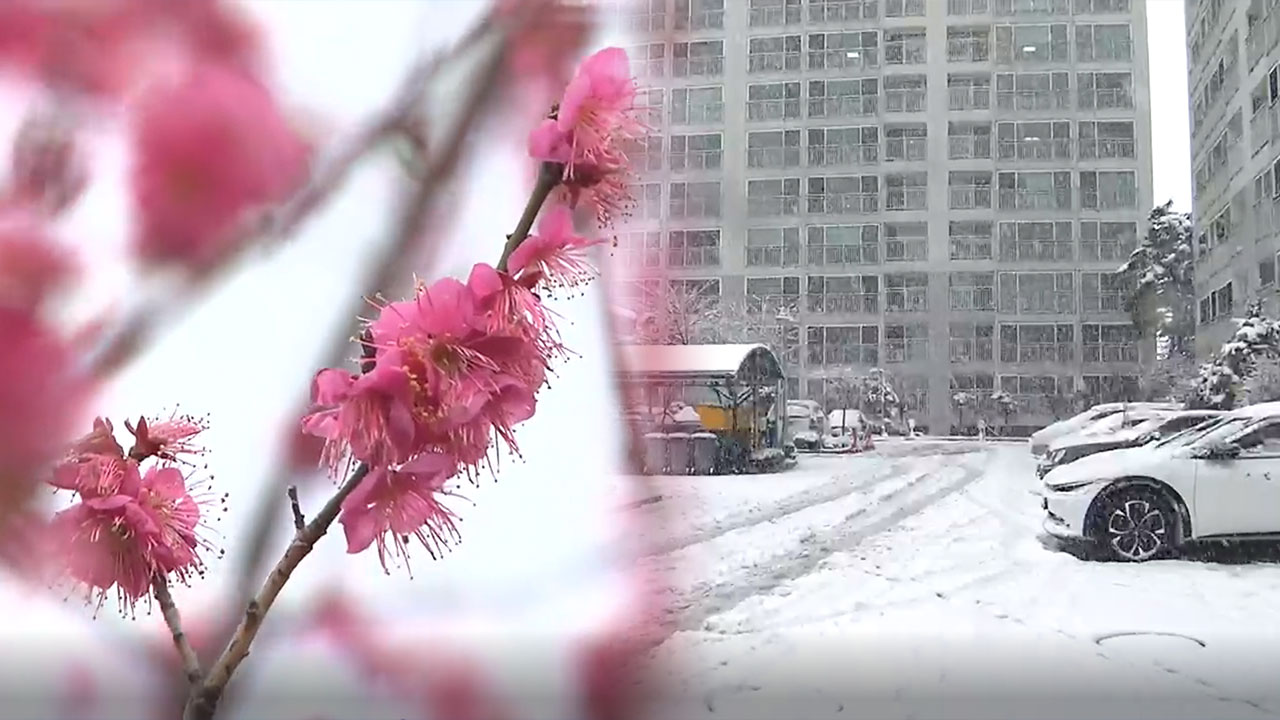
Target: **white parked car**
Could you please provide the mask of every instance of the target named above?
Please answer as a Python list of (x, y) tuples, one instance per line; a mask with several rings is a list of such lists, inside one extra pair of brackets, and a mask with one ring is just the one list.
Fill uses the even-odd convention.
[[(1113, 432), (1096, 434), (1081, 433), (1060, 438), (1052, 443), (1049, 450), (1040, 460), (1037, 466), (1037, 476), (1042, 478), (1053, 469), (1101, 452), (1144, 445), (1183, 431), (1223, 415), (1223, 411), (1201, 410), (1185, 410), (1181, 411), (1152, 411), (1153, 416), (1145, 420), (1134, 419), (1125, 427), (1121, 427)], [(1107, 422), (1109, 418), (1094, 424), (1094, 426)], [(1120, 416), (1111, 416), (1120, 420)]]
[(1262, 539), (1280, 534), (1280, 402), (1246, 407), (1149, 445), (1100, 453), (1054, 469), (1045, 475), (1042, 506), (1046, 513), (1044, 531), (1059, 538), (1090, 540), (1114, 560), (1139, 562), (1175, 554), (1185, 542), (1212, 539)]
[(1109, 416), (1126, 411), (1135, 411), (1146, 408), (1176, 410), (1181, 409), (1181, 405), (1174, 403), (1107, 403), (1094, 406), (1070, 418), (1052, 424), (1032, 434), (1028, 440), (1032, 454), (1038, 457), (1047, 452), (1052, 442), (1057, 438), (1076, 433), (1097, 421)]

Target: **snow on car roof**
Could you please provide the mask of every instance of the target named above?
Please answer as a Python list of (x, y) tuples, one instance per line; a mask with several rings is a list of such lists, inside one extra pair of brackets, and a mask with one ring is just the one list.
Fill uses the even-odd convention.
[(1237, 417), (1244, 417), (1257, 418), (1266, 417), (1274, 415), (1280, 415), (1280, 402), (1269, 402), (1250, 405), (1230, 411), (1228, 414)]

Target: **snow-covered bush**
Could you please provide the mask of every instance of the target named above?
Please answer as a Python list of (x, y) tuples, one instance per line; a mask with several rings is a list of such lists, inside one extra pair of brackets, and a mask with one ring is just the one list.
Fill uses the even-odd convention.
[(997, 391), (990, 396), (990, 401), (993, 407), (1002, 417), (1006, 426), (1009, 424), (1009, 420), (1016, 410), (1016, 400), (1010, 393), (1003, 391)]
[(1261, 361), (1280, 358), (1280, 322), (1264, 317), (1260, 303), (1254, 302), (1248, 307), (1245, 317), (1235, 321), (1238, 326), (1231, 339), (1224, 343), (1218, 353), (1200, 367), (1196, 384), (1189, 406), (1199, 408), (1232, 409), (1245, 393), (1245, 384), (1256, 372)]
[(1268, 357), (1257, 361), (1253, 373), (1243, 382), (1243, 397), (1246, 404), (1280, 401), (1280, 358)]

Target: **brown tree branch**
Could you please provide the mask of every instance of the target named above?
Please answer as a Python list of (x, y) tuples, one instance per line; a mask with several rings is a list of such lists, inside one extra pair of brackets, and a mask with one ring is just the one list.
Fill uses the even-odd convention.
[(193, 688), (202, 682), (202, 672), (200, 662), (183, 627), (180, 613), (172, 597), (166, 579), (162, 576), (157, 575), (152, 582), (153, 595), (160, 607), (163, 618), (169, 630), (175, 648), (179, 654), (187, 683)]

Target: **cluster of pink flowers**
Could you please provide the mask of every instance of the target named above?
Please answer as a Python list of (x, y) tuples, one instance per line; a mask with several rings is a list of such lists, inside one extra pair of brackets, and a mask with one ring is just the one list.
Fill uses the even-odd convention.
[(124, 609), (131, 609), (142, 598), (149, 595), (156, 579), (184, 583), (204, 570), (202, 554), (214, 548), (207, 535), (210, 507), (223, 499), (206, 492), (207, 479), (198, 477), (187, 458), (204, 453), (194, 440), (206, 427), (201, 419), (176, 415), (163, 420), (140, 418), (136, 424), (124, 423), (135, 439), (127, 453), (115, 438), (111, 421), (97, 417), (92, 431), (80, 438), (54, 467), (48, 481), (54, 488), (74, 492), (76, 502), (55, 514), (43, 533), (49, 557), (58, 562), (53, 572), (85, 588), (96, 605), (100, 606), (113, 591)]
[[(369, 474), (344, 501), (340, 518), (352, 554), (375, 545), (385, 568), (391, 553), (407, 559), (409, 538), (417, 539), (434, 558), (457, 537), (456, 517), (441, 501), (454, 477), (475, 478), (479, 468), (489, 463), (496, 439), (512, 453), (519, 453), (513, 429), (534, 415), (537, 392), (545, 386), (551, 363), (567, 353), (538, 291), (581, 286), (595, 275), (586, 252), (599, 242), (575, 233), (571, 198), (561, 198), (543, 210), (535, 232), (519, 242), (502, 270), (486, 264), (476, 264), (465, 282), (449, 277), (419, 288), (412, 299), (386, 304), (369, 324), (363, 339), (365, 354), (358, 372), (336, 368), (319, 371), (313, 383), (314, 410), (303, 420), (304, 431), (325, 439), (324, 461), (335, 475), (346, 472), (354, 461), (365, 464)], [(531, 156), (552, 168), (559, 184), (600, 193), (605, 186), (625, 190), (626, 158), (618, 146), (636, 127), (631, 113), (635, 90), (624, 51), (611, 47), (588, 58), (581, 66), (558, 106), (558, 114), (535, 130), (530, 139)]]

